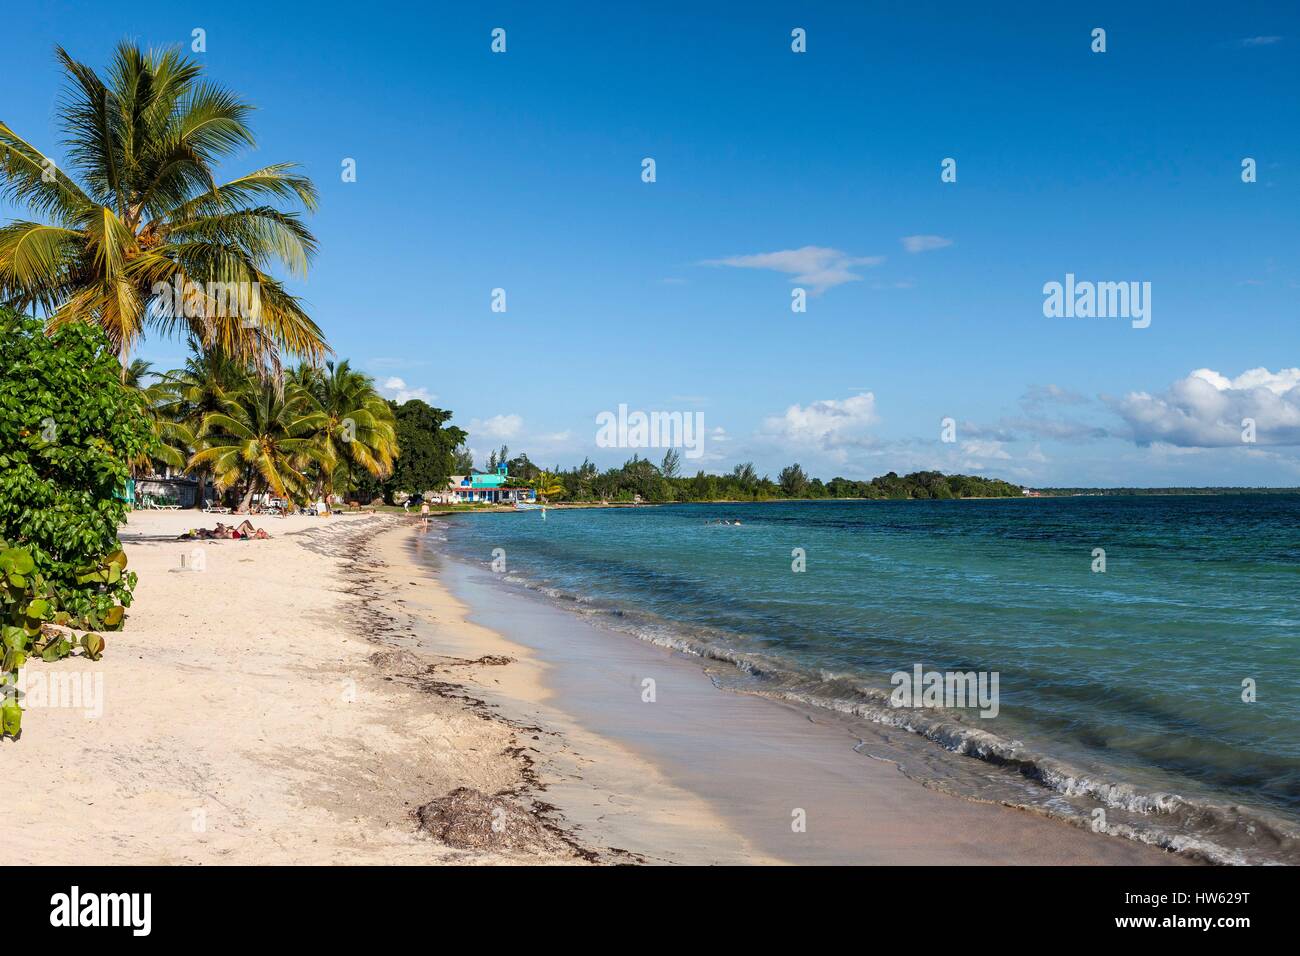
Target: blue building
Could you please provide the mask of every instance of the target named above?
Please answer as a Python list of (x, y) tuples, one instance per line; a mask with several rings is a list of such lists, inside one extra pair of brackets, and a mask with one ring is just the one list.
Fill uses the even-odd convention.
[(509, 504), (517, 502), (533, 502), (536, 498), (535, 490), (520, 482), (515, 484), (508, 474), (506, 465), (500, 465), (495, 474), (480, 473), (450, 477), (447, 489), (440, 495), (444, 503), (486, 503)]

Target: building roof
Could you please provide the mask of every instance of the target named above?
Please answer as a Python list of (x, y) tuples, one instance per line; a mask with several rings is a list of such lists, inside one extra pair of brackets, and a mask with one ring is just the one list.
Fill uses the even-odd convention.
[(503, 465), (498, 468), (497, 472), (492, 474), (482, 473), (475, 473), (468, 475), (456, 475), (450, 476), (449, 487), (481, 488), (499, 488), (508, 483), (510, 479), (507, 473), (507, 468)]

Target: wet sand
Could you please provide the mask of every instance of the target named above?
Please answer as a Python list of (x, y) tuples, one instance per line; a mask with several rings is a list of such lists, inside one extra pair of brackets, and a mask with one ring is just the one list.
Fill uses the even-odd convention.
[[(538, 673), (532, 686), (491, 698), (506, 710), (522, 707), (537, 719), (576, 727), (649, 763), (663, 781), (700, 799), (749, 847), (739, 855), (749, 862), (764, 858), (799, 864), (1178, 864), (1186, 862), (1170, 853), (1003, 806), (973, 802), (927, 788), (901, 774), (892, 759), (876, 759), (871, 745), (832, 716), (821, 718), (776, 701), (724, 691), (714, 685), (701, 661), (594, 625), (545, 601), (501, 587), (491, 573), (438, 555), (427, 541), (415, 538), (409, 552), (460, 606), (459, 615), (509, 641)], [(647, 846), (626, 815), (613, 818), (575, 793), (559, 800), (566, 816), (600, 839), (649, 856), (691, 862), (720, 862), (660, 844)], [(733, 838), (721, 833), (713, 852)], [(444, 603), (445, 612), (456, 613), (455, 605)]]

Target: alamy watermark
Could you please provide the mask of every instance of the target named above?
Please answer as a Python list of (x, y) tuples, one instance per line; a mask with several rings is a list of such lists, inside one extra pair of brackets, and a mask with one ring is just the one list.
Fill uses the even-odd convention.
[(599, 427), (596, 438), (597, 446), (603, 448), (682, 448), (687, 459), (697, 459), (703, 456), (704, 421), (703, 412), (629, 411), (627, 404), (619, 404), (617, 413), (602, 410), (596, 417), (596, 423)]
[(81, 891), (78, 885), (72, 885), (69, 891), (52, 894), (50, 901), (51, 910), (49, 920), (51, 927), (128, 927), (136, 937), (147, 936), (151, 933), (151, 892), (94, 893)]
[(1076, 281), (1074, 273), (1066, 273), (1065, 282), (1050, 281), (1043, 285), (1044, 302), (1043, 315), (1049, 318), (1129, 318), (1133, 328), (1147, 328), (1151, 322), (1151, 283), (1134, 281), (1108, 282)]
[(242, 319), (245, 325), (257, 325), (261, 312), (260, 282), (194, 282), (178, 275), (172, 283), (159, 282), (154, 284), (151, 290), (162, 309), (172, 316), (191, 318), (213, 318), (230, 317)]
[(898, 671), (893, 674), (890, 682), (895, 688), (890, 696), (891, 707), (899, 708), (979, 708), (981, 718), (995, 718), (999, 711), (999, 672), (952, 672), (924, 671), (922, 665), (917, 663), (911, 672)]
[(60, 709), (81, 710), (85, 719), (98, 719), (104, 714), (104, 672), (89, 670), (81, 671), (62, 669), (37, 669), (23, 667), (13, 682), (0, 686), (0, 699), (15, 695), (23, 711), (35, 709)]

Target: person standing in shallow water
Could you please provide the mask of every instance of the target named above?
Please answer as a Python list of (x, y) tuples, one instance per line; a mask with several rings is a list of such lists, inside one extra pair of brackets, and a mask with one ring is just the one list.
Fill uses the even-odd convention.
[(430, 512), (429, 503), (425, 502), (421, 504), (421, 517), (424, 527), (427, 528), (429, 519)]

